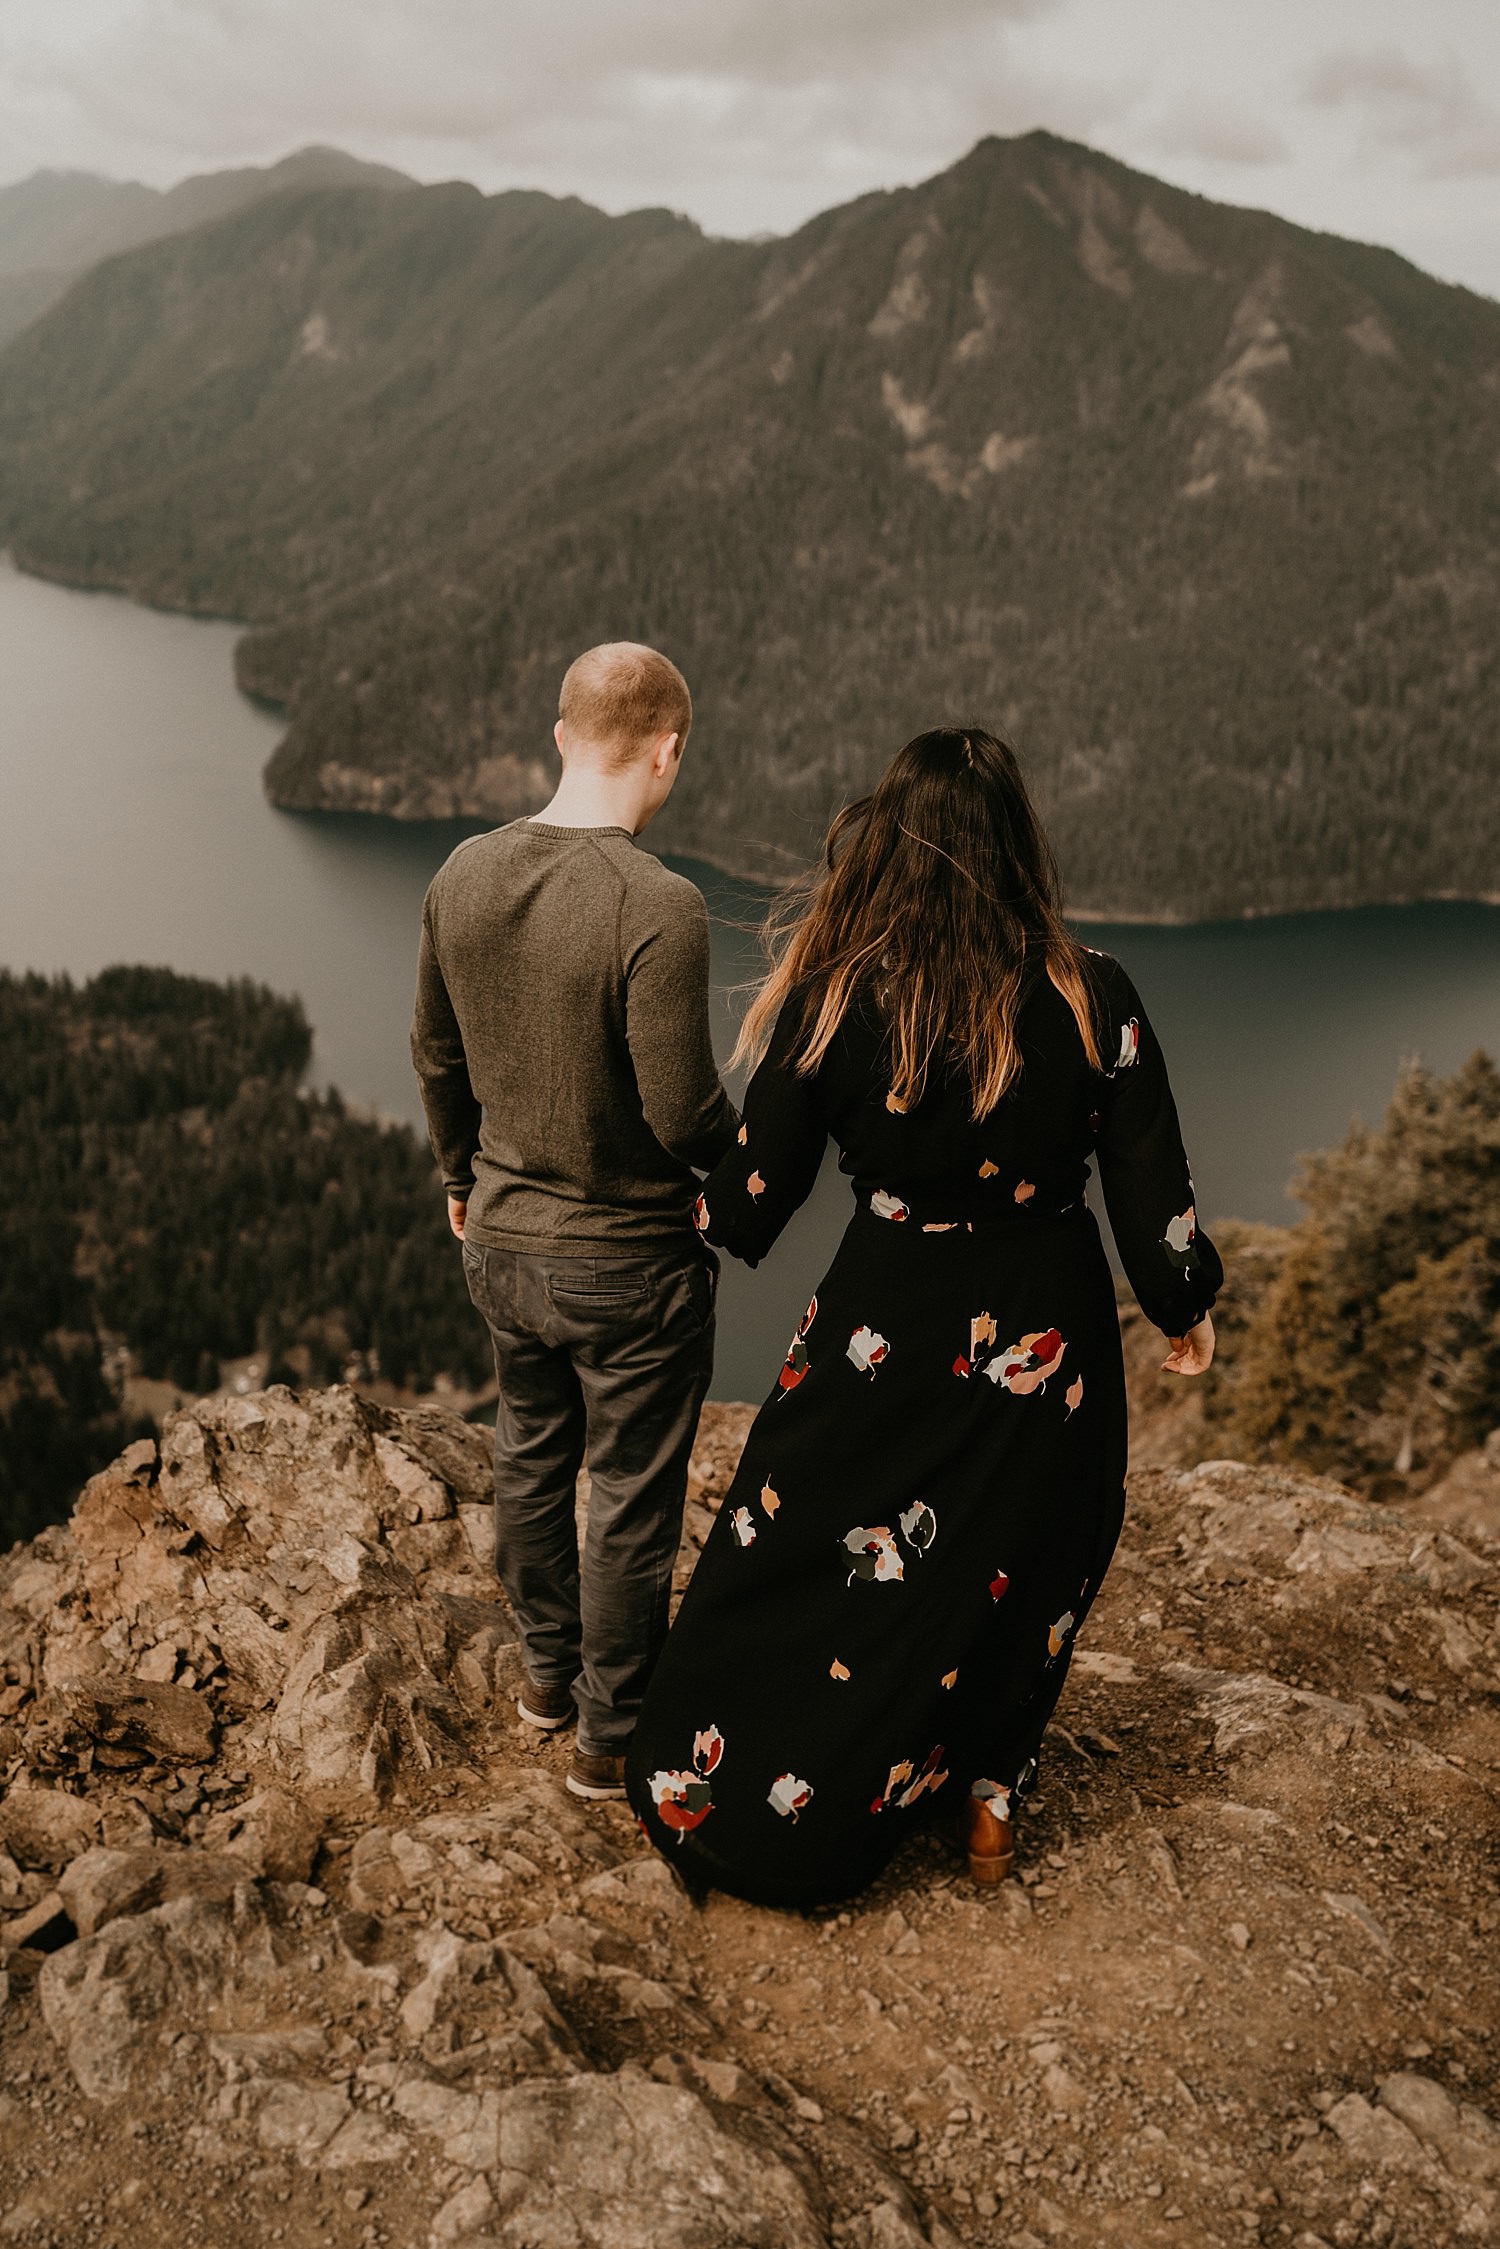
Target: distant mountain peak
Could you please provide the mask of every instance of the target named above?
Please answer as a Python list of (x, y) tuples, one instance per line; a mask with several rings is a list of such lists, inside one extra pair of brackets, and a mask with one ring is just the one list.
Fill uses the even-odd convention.
[(363, 186), (404, 189), (418, 185), (413, 177), (387, 165), (368, 161), (326, 144), (308, 144), (266, 165), (193, 175), (166, 191), (168, 200), (207, 190), (222, 189), (222, 183), (264, 183), (265, 192), (285, 186)]
[(89, 278), (0, 360), (0, 530), (25, 568), (258, 622), (237, 656), (243, 684), (291, 714), (267, 781), (281, 804), (425, 816), (524, 812), (567, 658), (604, 636), (656, 641), (689, 671), (701, 719), (659, 841), (756, 875), (801, 862), (834, 806), (866, 789), (902, 736), (948, 716), (1008, 730), (1036, 771), (1076, 901), (1097, 911), (1177, 917), (1500, 891), (1500, 383), (1500, 308), (1380, 251), (1180, 191), (1080, 144), (1042, 131), (986, 140), (927, 182), (860, 197), (767, 244), (715, 241), (663, 212), (610, 217), (574, 198), (449, 186), (275, 197), (325, 159), (306, 151), (261, 174), (224, 225), (153, 245)]
[(165, 190), (84, 170), (42, 169), (0, 190), (0, 348), (60, 295), (73, 278), (103, 258), (222, 217), (245, 204), (284, 189), (361, 187), (400, 191), (417, 185), (408, 175), (328, 146), (308, 145), (266, 166), (196, 174)]

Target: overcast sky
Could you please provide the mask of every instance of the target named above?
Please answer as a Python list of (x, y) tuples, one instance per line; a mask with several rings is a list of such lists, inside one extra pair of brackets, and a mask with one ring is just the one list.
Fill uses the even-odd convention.
[(271, 159), (314, 139), (397, 164), (426, 179), (462, 176), (490, 189), (520, 183), (581, 194), (611, 210), (665, 202), (724, 234), (780, 230), (870, 187), (913, 181), (945, 167), (985, 132), (1011, 134), (1042, 124), (1214, 198), (1269, 207), (1304, 223), (1395, 245), (1433, 271), (1500, 296), (1500, 0), (1053, 0), (0, 0), (0, 181), (42, 166), (83, 167), (166, 185), (186, 172)]

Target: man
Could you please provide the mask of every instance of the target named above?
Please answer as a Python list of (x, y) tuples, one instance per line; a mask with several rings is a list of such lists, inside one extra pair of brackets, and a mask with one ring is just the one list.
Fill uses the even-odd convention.
[[(555, 735), (563, 778), (543, 812), (461, 844), (434, 879), (424, 905), (412, 1052), (471, 1295), (492, 1331), (500, 1393), (495, 1442), (496, 1564), (518, 1624), (525, 1676), (518, 1712), (539, 1729), (580, 1722), (566, 1785), (584, 1798), (623, 1796), (623, 1756), (666, 1625), (690, 1451), (711, 1371), (717, 1266), (692, 1227), (698, 1179), (731, 1145), (738, 1123), (712, 1060), (708, 1018), (709, 921), (701, 894), (633, 843), (671, 793), (692, 718), (687, 682), (662, 654), (631, 642), (591, 648), (565, 674)], [(573, 1491), (586, 1446), (592, 1487), (580, 1570)]]

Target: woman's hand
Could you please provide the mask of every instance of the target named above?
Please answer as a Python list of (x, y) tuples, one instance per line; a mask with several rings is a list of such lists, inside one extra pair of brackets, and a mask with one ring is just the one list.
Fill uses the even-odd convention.
[(1162, 1364), (1162, 1370), (1185, 1376), (1198, 1376), (1206, 1372), (1213, 1359), (1215, 1347), (1215, 1333), (1211, 1316), (1206, 1314), (1184, 1336), (1170, 1338), (1173, 1347), (1171, 1354)]

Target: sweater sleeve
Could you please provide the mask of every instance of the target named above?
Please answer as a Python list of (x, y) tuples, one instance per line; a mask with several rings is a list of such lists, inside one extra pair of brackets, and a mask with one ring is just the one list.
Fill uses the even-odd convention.
[(692, 884), (675, 884), (669, 909), (653, 912), (638, 929), (623, 924), (621, 945), (626, 1001), (626, 1034), (645, 1120), (662, 1147), (696, 1170), (706, 1171), (732, 1146), (738, 1119), (721, 1082), (712, 1049), (709, 1016), (709, 924), (706, 904)]
[(708, 1241), (753, 1267), (761, 1261), (815, 1185), (829, 1132), (815, 1078), (797, 1072), (790, 1060), (800, 1022), (800, 1009), (791, 1001), (778, 1018), (767, 1053), (751, 1079), (745, 1094), (744, 1117), (737, 1139), (709, 1177), (697, 1205), (696, 1222)]
[(442, 970), (432, 930), (432, 890), (424, 902), (418, 961), (416, 997), (411, 1035), (411, 1053), (419, 1083), (430, 1143), (448, 1194), (466, 1199), (474, 1184), (473, 1162), (480, 1143), (481, 1107), (473, 1092), (461, 1031)]
[(1193, 1186), (1163, 1052), (1132, 984), (1119, 964), (1109, 961), (1104, 979), (1108, 1018), (1096, 1148), (1101, 1185), (1124, 1271), (1145, 1315), (1170, 1338), (1184, 1334), (1212, 1307), (1224, 1276), (1218, 1252), (1197, 1221)]

